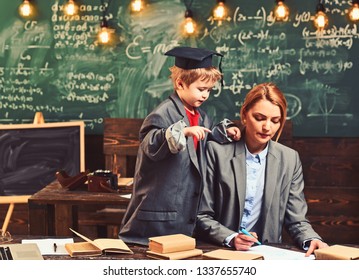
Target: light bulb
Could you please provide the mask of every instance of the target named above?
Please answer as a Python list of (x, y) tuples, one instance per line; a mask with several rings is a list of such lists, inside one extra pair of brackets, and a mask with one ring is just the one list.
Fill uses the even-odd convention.
[(99, 33), (98, 34), (98, 40), (100, 44), (106, 44), (110, 43), (111, 39), (111, 34), (113, 31), (112, 29), (108, 27), (108, 24), (106, 19), (104, 18), (101, 22), (101, 29)]
[(184, 24), (185, 32), (188, 34), (193, 34), (195, 31), (195, 24), (192, 18), (191, 19), (190, 17), (185, 19), (185, 26)]
[(102, 27), (100, 33), (98, 35), (99, 42), (102, 44), (105, 44), (109, 43), (110, 39), (110, 35), (109, 31), (107, 27)]
[(143, 6), (142, 0), (132, 0), (131, 7), (132, 11), (136, 12), (140, 12), (142, 10)]
[(284, 1), (277, 1), (277, 5), (274, 11), (274, 15), (276, 20), (282, 21), (286, 21), (288, 20), (289, 12), (289, 8), (282, 2)]
[(359, 21), (359, 4), (357, 3), (353, 3), (353, 4), (350, 10), (349, 11), (349, 16), (350, 20), (355, 22), (358, 21)]
[(328, 24), (328, 18), (326, 14), (324, 12), (320, 11), (316, 14), (314, 21), (314, 24), (317, 29), (319, 30), (323, 30)]
[(196, 31), (196, 24), (194, 20), (193, 19), (193, 15), (191, 10), (187, 9), (185, 13), (184, 29), (184, 33), (188, 35), (191, 35), (195, 33)]
[(72, 16), (77, 14), (78, 12), (78, 7), (76, 3), (72, 0), (70, 0), (65, 4), (64, 9), (64, 13), (67, 15)]
[(218, 5), (215, 8), (213, 12), (214, 21), (215, 20), (223, 20), (226, 16), (226, 9), (224, 5), (223, 1), (219, 1)]
[(29, 0), (24, 0), (22, 4), (19, 7), (19, 14), (23, 17), (30, 17), (33, 13), (33, 7)]

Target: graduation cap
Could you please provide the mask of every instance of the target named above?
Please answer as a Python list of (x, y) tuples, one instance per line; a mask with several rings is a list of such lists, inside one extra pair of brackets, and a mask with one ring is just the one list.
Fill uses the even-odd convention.
[(205, 68), (212, 67), (212, 56), (215, 55), (219, 56), (221, 59), (219, 65), (219, 69), (221, 72), (221, 62), (223, 55), (219, 53), (209, 50), (200, 48), (182, 47), (176, 47), (171, 50), (165, 53), (165, 55), (170, 56), (175, 56), (175, 65), (180, 68), (188, 70), (189, 69)]

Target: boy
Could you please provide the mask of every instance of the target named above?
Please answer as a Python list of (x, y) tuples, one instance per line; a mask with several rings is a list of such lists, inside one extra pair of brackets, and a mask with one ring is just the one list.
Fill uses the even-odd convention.
[(202, 179), (205, 166), (205, 143), (209, 134), (220, 142), (232, 142), (228, 135), (234, 140), (239, 140), (241, 131), (226, 119), (211, 133), (212, 123), (204, 111), (199, 108), (208, 98), (211, 90), (217, 81), (222, 78), (222, 74), (217, 68), (212, 66), (212, 55), (223, 56), (220, 54), (209, 50), (186, 47), (177, 47), (164, 54), (175, 57), (175, 66), (171, 67), (171, 77), (175, 91), (168, 99), (164, 101), (146, 117), (139, 133), (140, 143), (135, 170), (133, 194), (122, 222), (119, 237), (126, 242), (147, 245), (149, 237), (178, 233), (182, 233), (191, 236), (196, 222), (196, 217), (202, 192)]

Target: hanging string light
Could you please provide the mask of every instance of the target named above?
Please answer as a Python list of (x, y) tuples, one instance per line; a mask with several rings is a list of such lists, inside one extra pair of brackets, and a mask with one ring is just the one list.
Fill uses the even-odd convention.
[(105, 45), (111, 43), (113, 38), (112, 39), (114, 31), (113, 29), (109, 27), (107, 20), (104, 18), (101, 22), (101, 29), (99, 33), (98, 34), (98, 42)]
[(325, 12), (325, 8), (322, 2), (322, 0), (319, 0), (319, 2), (316, 8), (316, 14), (313, 21), (316, 28), (316, 29), (320, 31), (324, 29), (328, 26), (329, 20), (328, 22), (328, 18)]
[(186, 34), (191, 35), (195, 33), (196, 31), (196, 24), (194, 20), (193, 19), (193, 15), (191, 10), (186, 10), (185, 15), (185, 17), (184, 30)]
[(193, 0), (190, 1), (190, 3), (186, 3), (188, 2), (185, 0), (186, 11), (185, 12), (185, 19), (183, 25), (183, 31), (185, 35), (193, 35), (196, 33), (197, 29), (197, 25), (193, 18), (193, 13), (191, 9), (192, 4)]
[(105, 7), (103, 11), (103, 17), (100, 26), (100, 31), (98, 34), (98, 42), (103, 45), (109, 44), (112, 43), (113, 39), (113, 37), (114, 29), (110, 28), (108, 23), (106, 19), (107, 14), (107, 10), (110, 4), (109, 1), (107, 6), (105, 6), (104, 1), (105, 0), (101, 0), (103, 6)]
[(284, 4), (284, 0), (283, 1), (279, 0), (276, 0), (277, 5), (275, 7), (274, 12), (274, 16), (277, 21), (287, 21), (289, 17), (289, 10), (288, 6)]
[(143, 1), (144, 2), (143, 0), (132, 0), (131, 5), (131, 10), (134, 12), (139, 12), (143, 10), (144, 5)]
[(19, 7), (19, 13), (21, 17), (26, 18), (33, 16), (34, 12), (34, 7), (31, 2), (30, 0), (23, 0)]
[(64, 13), (69, 16), (72, 16), (77, 14), (79, 9), (78, 5), (77, 4), (74, 0), (68, 0), (68, 1), (64, 6)]
[(349, 14), (349, 19), (354, 22), (358, 22), (359, 20), (359, 0), (353, 0), (352, 2), (352, 6), (349, 11), (348, 16)]
[(224, 4), (226, 2), (223, 0), (217, 0), (217, 4), (213, 11), (213, 19), (218, 21), (220, 22), (224, 20), (226, 18), (227, 14), (227, 10)]

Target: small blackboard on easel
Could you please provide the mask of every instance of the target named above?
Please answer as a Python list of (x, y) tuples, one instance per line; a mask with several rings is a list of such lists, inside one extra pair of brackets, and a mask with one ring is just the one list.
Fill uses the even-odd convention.
[(41, 189), (56, 179), (55, 175), (57, 171), (61, 169), (66, 171), (70, 175), (75, 175), (85, 170), (85, 166), (84, 121), (45, 123), (42, 113), (36, 113), (33, 124), (22, 124), (0, 125), (0, 195), (24, 195), (33, 194)]

